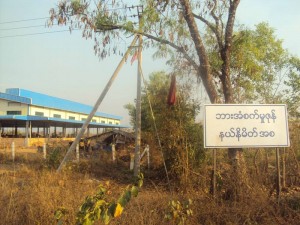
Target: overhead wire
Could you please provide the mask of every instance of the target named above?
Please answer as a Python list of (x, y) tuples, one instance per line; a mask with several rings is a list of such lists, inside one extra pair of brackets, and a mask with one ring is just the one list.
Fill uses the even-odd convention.
[[(10, 35), (0, 36), (0, 39), (5, 38), (21, 37), (28, 36), (40, 35), (44, 34), (59, 33), (70, 31), (71, 30), (63, 30), (59, 31), (53, 31), (39, 32), (26, 34), (22, 34)], [(32, 21), (41, 20), (50, 19), (50, 17), (40, 17), (36, 18), (32, 18), (28, 19), (16, 20), (0, 22), (0, 25), (7, 24), (18, 23)], [(0, 28), (0, 31), (6, 31), (23, 29), (34, 28), (45, 26), (46, 25), (31, 25), (27, 26), (20, 27), (6, 28)], [(126, 7), (122, 7), (111, 9), (107, 9), (104, 11), (112, 11), (125, 9), (129, 9), (131, 7), (124, 6)], [(75, 30), (80, 30), (78, 29), (72, 29), (72, 31)]]
[(10, 21), (0, 22), (0, 24), (4, 24), (15, 23), (21, 22), (32, 21), (37, 20), (48, 19), (51, 17), (42, 17), (38, 18), (34, 18), (28, 19), (18, 20)]
[(0, 32), (1, 31), (16, 30), (21, 29), (33, 28), (38, 27), (45, 27), (45, 25), (34, 25), (30, 26), (26, 26), (20, 27), (6, 28), (0, 28)]
[[(70, 32), (69, 28), (68, 30), (54, 31), (45, 32), (41, 32), (26, 34), (9, 35), (5, 36), (0, 36), (0, 39), (4, 38), (19, 37), (30, 36), (41, 35), (45, 34), (58, 33), (66, 32)], [(78, 29), (74, 29), (71, 31), (76, 30), (80, 30)]]
[[(32, 21), (39, 20), (50, 19), (50, 17), (39, 17), (35, 18), (25, 19), (20, 20), (16, 20), (8, 21), (0, 22), (0, 25), (3, 24), (17, 23), (22, 22)], [(104, 10), (107, 11), (113, 11), (120, 10), (129, 9), (129, 10), (133, 7), (130, 7), (126, 5), (127, 6), (122, 7), (107, 9)]]
[[(23, 34), (17, 34), (0, 36), (0, 39), (5, 38), (19, 37), (30, 36), (40, 35), (47, 34), (56, 33), (60, 33), (69, 31), (70, 33), (70, 29), (65, 29), (63, 30), (62, 30), (38, 32)], [(45, 25), (30, 25), (26, 26), (15, 27), (5, 28), (0, 28), (0, 32), (3, 31), (9, 31), (27, 29), (36, 28), (40, 28), (42, 27), (47, 28), (47, 26)], [(36, 20), (45, 19), (49, 18), (50, 17), (45, 17), (43, 18), (36, 18), (23, 20), (4, 22), (7, 23), (14, 23), (19, 22)], [(80, 29), (72, 29), (72, 31), (75, 31)], [(55, 24), (51, 26), (60, 26)], [(0, 23), (0, 25), (3, 24), (5, 23)]]
[[(70, 31), (69, 29), (67, 30), (66, 29), (62, 30), (46, 31), (45, 31), (21, 34), (13, 34), (0, 36), (0, 39), (9, 38), (20, 37), (31, 36), (48, 34), (57, 33), (61, 33), (65, 32)], [(43, 27), (46, 28), (46, 25), (29, 25), (27, 26), (12, 27), (4, 28), (0, 28), (0, 32), (9, 31), (23, 30), (28, 29), (35, 28), (39, 28)], [(33, 21), (41, 20), (50, 19), (50, 17), (40, 17), (38, 18), (34, 18), (18, 20), (14, 20), (10, 21), (0, 22), (0, 25), (9, 24), (26, 22)], [(74, 29), (71, 31), (76, 30), (78, 29)]]

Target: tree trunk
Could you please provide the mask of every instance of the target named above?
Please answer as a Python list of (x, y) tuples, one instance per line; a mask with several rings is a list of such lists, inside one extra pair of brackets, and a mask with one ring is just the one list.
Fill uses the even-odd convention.
[(180, 0), (180, 2), (183, 8), (183, 15), (187, 23), (192, 38), (195, 45), (195, 47), (199, 60), (199, 65), (197, 73), (198, 77), (200, 77), (202, 81), (206, 91), (209, 97), (211, 102), (214, 103), (220, 102), (217, 90), (213, 81), (213, 77), (211, 71), (209, 60), (202, 40), (199, 32), (197, 24), (193, 15), (192, 9), (189, 1), (184, 0)]
[[(214, 83), (209, 60), (195, 20), (195, 16), (192, 11), (190, 1), (184, 0), (180, 0), (180, 3), (183, 9), (183, 16), (187, 23), (199, 60), (198, 76), (202, 78), (203, 84), (210, 99), (211, 103), (219, 103), (221, 102), (218, 95), (217, 89)], [(219, 51), (222, 61), (221, 74), (220, 79), (222, 84), (225, 103), (234, 103), (232, 85), (230, 77), (230, 62), (233, 30), (235, 18), (236, 10), (239, 4), (240, 0), (232, 0), (229, 7), (227, 23), (224, 32), (224, 43), (219, 39)], [(228, 149), (228, 154), (232, 167), (232, 172), (235, 178), (231, 190), (234, 195), (239, 195), (240, 190), (241, 184), (246, 183), (247, 178), (245, 162), (242, 149), (232, 149)], [(212, 26), (217, 37), (221, 37), (221, 36), (218, 30), (218, 20), (216, 23), (215, 27), (203, 18), (203, 22)], [(217, 17), (213, 17), (216, 21)]]
[(243, 149), (235, 149), (231, 148), (229, 149), (228, 150), (228, 154), (231, 164), (230, 180), (226, 182), (228, 182), (228, 184), (226, 192), (226, 199), (236, 201), (240, 201), (245, 194), (249, 188), (249, 181), (247, 172), (246, 165), (243, 153)]

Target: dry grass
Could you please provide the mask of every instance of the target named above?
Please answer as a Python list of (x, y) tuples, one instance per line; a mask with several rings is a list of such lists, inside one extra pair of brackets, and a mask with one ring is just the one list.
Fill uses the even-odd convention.
[[(75, 224), (76, 213), (87, 195), (95, 193), (97, 187), (101, 182), (110, 181), (112, 189), (111, 199), (117, 199), (124, 187), (132, 182), (132, 176), (128, 168), (130, 163), (119, 160), (116, 164), (112, 164), (110, 154), (106, 153), (86, 159), (82, 159), (80, 165), (75, 165), (69, 170), (59, 173), (48, 167), (39, 154), (35, 153), (18, 155), (14, 164), (10, 159), (9, 155), (0, 154), (0, 224), (7, 225), (28, 225), (39, 224), (44, 225), (55, 224), (54, 211), (60, 207), (65, 207), (68, 211), (63, 224)], [(180, 187), (172, 181), (172, 193), (167, 190), (164, 171), (159, 169), (155, 166), (155, 170), (150, 171), (144, 170), (145, 174), (144, 185), (138, 197), (131, 200), (125, 209), (121, 217), (113, 220), (110, 224), (117, 225), (137, 224), (141, 225), (176, 224), (165, 219), (165, 215), (168, 210), (168, 203), (172, 200), (182, 200), (190, 198), (194, 201), (191, 207), (194, 216), (187, 218), (186, 224), (194, 225), (199, 224), (209, 225), (238, 224), (299, 224), (300, 218), (300, 188), (295, 187), (294, 192), (289, 191), (289, 195), (284, 193), (280, 204), (277, 204), (275, 195), (269, 196), (269, 187), (264, 185), (260, 181), (251, 182), (251, 188), (240, 197), (239, 201), (224, 200), (220, 191), (217, 199), (213, 199), (209, 192), (209, 165), (203, 165), (202, 174), (192, 173), (190, 179), (193, 184), (187, 187)], [(220, 170), (226, 168), (226, 163), (219, 163)], [(252, 174), (251, 179), (255, 181), (255, 174)]]
[(72, 224), (75, 218), (74, 216), (79, 204), (83, 201), (86, 195), (92, 193), (97, 185), (97, 183), (85, 176), (77, 174), (58, 174), (53, 171), (35, 171), (24, 166), (16, 172), (5, 173), (1, 175), (0, 179), (1, 187), (1, 202), (3, 206), (0, 212), (1, 224), (54, 224), (53, 215), (54, 212), (58, 207), (63, 206), (70, 210), (69, 216), (67, 218), (67, 223)]

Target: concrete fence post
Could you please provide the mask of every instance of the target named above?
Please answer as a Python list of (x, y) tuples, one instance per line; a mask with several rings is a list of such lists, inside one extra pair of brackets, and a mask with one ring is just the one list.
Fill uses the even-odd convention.
[(14, 140), (11, 145), (12, 159), (14, 163), (15, 160), (15, 145)]
[(43, 146), (43, 157), (45, 160), (47, 155), (46, 148), (46, 143), (44, 143)]
[(130, 171), (132, 171), (134, 167), (134, 154), (131, 153), (130, 156)]
[(116, 159), (116, 155), (115, 144), (112, 144), (112, 159), (114, 163)]
[(76, 159), (79, 164), (79, 144), (77, 144), (76, 147)]

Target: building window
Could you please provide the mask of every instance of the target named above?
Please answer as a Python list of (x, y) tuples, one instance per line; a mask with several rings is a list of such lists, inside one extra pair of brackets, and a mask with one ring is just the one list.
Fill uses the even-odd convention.
[(61, 118), (61, 115), (59, 114), (53, 114), (53, 117), (56, 118)]
[(85, 118), (81, 118), (81, 121), (85, 121), (87, 119)]
[(116, 125), (119, 125), (118, 121), (117, 123), (116, 121)]
[(42, 112), (37, 112), (36, 110), (35, 115), (38, 116), (44, 116), (44, 113)]
[(101, 123), (105, 124), (105, 121), (103, 120), (101, 120)]
[(109, 124), (112, 124), (112, 122), (109, 122)]
[(7, 115), (21, 115), (21, 111), (7, 111)]
[(71, 116), (69, 116), (69, 120), (75, 120), (75, 117)]
[(91, 121), (96, 123), (97, 122), (96, 119), (91, 119), (93, 120)]

